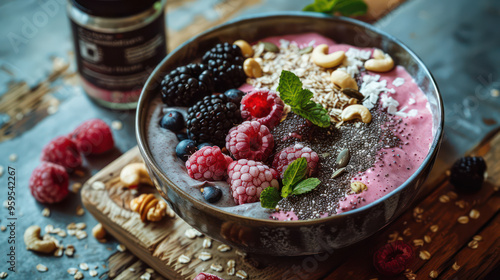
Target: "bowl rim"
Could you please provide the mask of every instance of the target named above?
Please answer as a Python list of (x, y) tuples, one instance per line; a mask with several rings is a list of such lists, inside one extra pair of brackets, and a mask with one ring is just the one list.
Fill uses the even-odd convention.
[[(397, 195), (426, 168), (430, 165), (432, 160), (439, 151), (439, 146), (442, 140), (444, 123), (444, 109), (442, 97), (437, 84), (433, 76), (420, 58), (408, 47), (398, 39), (370, 24), (351, 18), (340, 16), (334, 16), (311, 12), (303, 12), (290, 11), (286, 12), (271, 12), (259, 13), (246, 16), (241, 16), (225, 23), (211, 28), (195, 36), (181, 44), (166, 56), (155, 68), (148, 78), (144, 85), (138, 102), (135, 123), (136, 127), (135, 130), (139, 149), (145, 161), (149, 163), (150, 167), (166, 181), (178, 195), (187, 200), (198, 208), (199, 210), (204, 212), (208, 210), (214, 211), (218, 214), (238, 220), (245, 220), (262, 225), (279, 226), (306, 226), (316, 224), (320, 224), (331, 220), (342, 219), (346, 216), (355, 215), (379, 204), (390, 197)], [(316, 19), (330, 19), (338, 21), (343, 21), (360, 27), (366, 29), (390, 40), (402, 47), (414, 60), (429, 78), (429, 85), (435, 88), (438, 111), (440, 120), (436, 128), (436, 132), (428, 153), (418, 168), (408, 179), (395, 189), (389, 193), (375, 201), (359, 208), (331, 216), (316, 219), (283, 221), (250, 217), (228, 212), (193, 198), (193, 197), (173, 183), (156, 164), (148, 146), (145, 135), (146, 129), (141, 132), (140, 126), (145, 120), (141, 122), (141, 116), (146, 108), (150, 108), (144, 103), (151, 98), (146, 97), (146, 91), (150, 91), (147, 86), (152, 83), (154, 78), (158, 73), (165, 62), (178, 51), (193, 41), (210, 33), (223, 29), (232, 24), (257, 20), (270, 17), (296, 17)], [(164, 191), (159, 190), (161, 194)], [(148, 147), (147, 152), (145, 147)]]

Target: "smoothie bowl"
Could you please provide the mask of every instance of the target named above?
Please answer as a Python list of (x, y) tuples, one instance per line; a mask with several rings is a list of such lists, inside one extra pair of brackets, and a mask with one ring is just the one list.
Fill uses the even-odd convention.
[(312, 254), (348, 246), (368, 237), (389, 223), (404, 211), (417, 195), (434, 162), (442, 138), (443, 109), (440, 95), (432, 77), (419, 58), (397, 40), (367, 24), (350, 19), (305, 13), (286, 13), (255, 16), (234, 21), (208, 31), (188, 41), (168, 55), (154, 71), (145, 86), (139, 101), (136, 123), (139, 147), (153, 181), (161, 194), (180, 217), (195, 228), (213, 238), (251, 253), (293, 256)]

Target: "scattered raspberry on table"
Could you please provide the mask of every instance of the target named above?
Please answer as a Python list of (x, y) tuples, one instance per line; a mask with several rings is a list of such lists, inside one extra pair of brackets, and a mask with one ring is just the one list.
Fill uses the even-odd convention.
[(215, 275), (210, 274), (202, 272), (203, 273), (198, 274), (193, 280), (224, 280), (224, 279), (219, 277)]
[(76, 144), (80, 152), (85, 155), (90, 155), (101, 154), (108, 151), (114, 147), (114, 143), (113, 136), (111, 130), (107, 124), (103, 121), (99, 119), (92, 119), (83, 123), (76, 128), (70, 135), (72, 139)]
[(64, 167), (69, 171), (81, 166), (82, 162), (77, 146), (68, 136), (59, 136), (50, 141), (42, 150), (41, 160), (54, 163), (60, 165)]
[(37, 201), (44, 203), (54, 203), (62, 201), (69, 193), (68, 189), (69, 181), (67, 172), (63, 166), (48, 162), (42, 162), (38, 167), (34, 169), (29, 181), (29, 187), (32, 194)]
[(279, 189), (279, 184), (277, 180), (278, 174), (275, 170), (263, 164), (263, 163), (252, 160), (241, 159), (233, 162), (228, 167), (228, 182), (231, 186), (231, 191), (236, 204), (240, 205), (241, 204), (250, 203), (259, 201), (261, 192), (266, 188), (271, 186)]

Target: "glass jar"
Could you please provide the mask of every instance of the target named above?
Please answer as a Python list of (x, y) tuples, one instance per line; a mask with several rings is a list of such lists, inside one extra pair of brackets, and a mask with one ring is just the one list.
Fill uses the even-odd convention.
[(83, 88), (89, 97), (99, 104), (112, 109), (135, 109), (142, 88), (149, 75), (157, 65), (166, 55), (166, 41), (164, 11), (165, 1), (150, 0), (69, 0), (67, 8), (73, 35), (76, 61)]

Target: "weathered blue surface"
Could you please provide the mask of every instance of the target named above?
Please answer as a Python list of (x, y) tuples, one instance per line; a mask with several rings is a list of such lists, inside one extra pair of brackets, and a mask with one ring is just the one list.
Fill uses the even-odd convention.
[[(449, 163), (473, 145), (493, 127), (484, 124), (481, 118), (492, 118), (499, 122), (500, 98), (491, 97), (489, 89), (500, 88), (499, 70), (500, 60), (500, 2), (493, 0), (480, 0), (472, 2), (463, 0), (422, 0), (408, 2), (379, 22), (377, 26), (399, 38), (418, 54), (429, 67), (436, 79), (443, 95), (446, 109), (446, 139), (441, 154), (440, 169), (446, 168)], [(57, 113), (39, 122), (35, 127), (12, 140), (0, 144), (0, 165), (16, 167), (16, 199), (18, 203), (16, 237), (17, 251), (17, 274), (10, 273), (8, 279), (69, 279), (66, 269), (85, 261), (91, 265), (101, 265), (115, 249), (116, 243), (99, 244), (90, 234), (90, 230), (96, 222), (87, 212), (83, 217), (77, 217), (74, 213), (80, 198), (74, 194), (61, 205), (51, 206), (52, 214), (50, 218), (42, 217), (40, 213), (44, 206), (36, 202), (29, 193), (27, 186), (31, 171), (38, 165), (41, 148), (56, 135), (66, 134), (84, 120), (95, 117), (102, 118), (107, 121), (120, 120), (124, 123), (124, 130), (114, 132), (118, 148), (113, 154), (91, 160), (92, 173), (136, 144), (134, 133), (133, 113), (114, 112), (95, 106), (84, 95), (79, 88), (66, 86), (58, 92), (64, 99)], [(8, 1), (0, 1), (0, 65), (5, 65), (15, 74), (14, 78), (0, 70), (0, 94), (4, 93), (9, 80), (26, 80), (31, 86), (44, 79), (51, 70), (50, 56), (68, 57), (71, 45), (68, 23), (61, 0), (36, 0)], [(87, 222), (89, 237), (79, 242), (75, 237), (60, 238), (65, 243), (77, 246), (74, 258), (43, 256), (25, 250), (22, 236), (26, 227), (36, 223), (43, 228), (47, 223), (64, 229), (69, 222)], [(201, 15), (211, 20), (217, 19), (217, 14), (209, 10), (217, 0), (198, 0), (202, 4), (185, 3), (179, 8), (168, 11), (168, 23), (172, 29), (181, 30), (194, 16)], [(298, 10), (304, 5), (304, 1), (294, 0), (264, 0), (257, 6), (242, 11), (237, 15), (246, 15), (259, 12)], [(8, 232), (0, 232), (0, 271), (7, 271), (6, 257)], [(6, 199), (7, 176), (0, 177), (0, 203)], [(0, 225), (7, 225), (7, 210), (0, 207)], [(38, 273), (34, 267), (39, 263), (49, 266), (49, 272)], [(20, 155), (16, 163), (8, 162), (11, 152)], [(28, 32), (30, 24), (38, 23), (32, 33)], [(100, 266), (98, 270), (101, 275), (105, 270)], [(85, 273), (86, 280), (92, 278)], [(105, 248), (112, 247), (112, 252)]]

